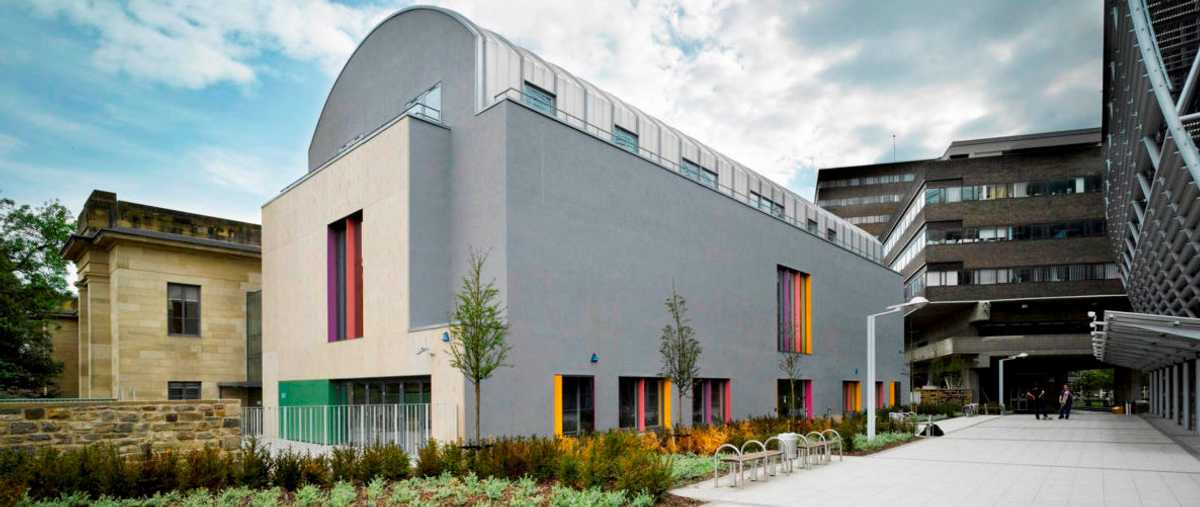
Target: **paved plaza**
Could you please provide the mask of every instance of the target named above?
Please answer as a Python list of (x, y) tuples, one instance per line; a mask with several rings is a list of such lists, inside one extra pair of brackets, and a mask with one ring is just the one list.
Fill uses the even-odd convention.
[(1078, 412), (1069, 420), (1036, 421), (1032, 416), (983, 416), (946, 421), (944, 437), (922, 440), (867, 457), (847, 457), (844, 461), (774, 477), (766, 482), (752, 482), (743, 487), (731, 488), (726, 480), (715, 490), (711, 480), (672, 492), (678, 495), (699, 499), (714, 505), (931, 506), (949, 505), (964, 506), (1191, 506), (1200, 505), (1200, 461), (1142, 418)]

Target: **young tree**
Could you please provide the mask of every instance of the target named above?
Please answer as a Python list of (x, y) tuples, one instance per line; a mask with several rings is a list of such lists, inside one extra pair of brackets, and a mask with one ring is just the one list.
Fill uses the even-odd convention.
[(26, 205), (17, 205), (11, 199), (0, 199), (0, 392), (21, 396), (37, 396), (53, 382), (53, 377), (61, 371), (62, 365), (53, 360), (50, 328), (53, 324), (50, 317), (70, 295), (66, 278), (66, 263), (60, 253), (74, 227), (69, 211), (58, 202), (50, 202), (36, 208)]
[(800, 352), (788, 351), (780, 351), (781, 356), (778, 365), (779, 370), (785, 375), (789, 383), (789, 399), (788, 405), (789, 431), (794, 431), (795, 425), (796, 395), (796, 383), (800, 375), (801, 359), (804, 355)]
[(482, 282), (482, 272), (487, 255), (473, 250), (470, 252), (468, 274), (464, 276), (461, 289), (456, 296), (455, 309), (451, 316), (450, 332), (452, 339), (450, 343), (451, 366), (459, 370), (473, 384), (475, 397), (475, 442), (481, 442), (480, 427), (480, 383), (489, 378), (501, 366), (512, 366), (505, 363), (511, 348), (506, 341), (508, 326), (503, 315), (504, 310), (499, 301), (500, 294), (493, 281)]
[(663, 362), (660, 375), (671, 380), (677, 389), (680, 411), (684, 405), (682, 399), (693, 389), (698, 371), (698, 362), (702, 349), (687, 318), (687, 304), (685, 299), (677, 293), (673, 285), (671, 295), (664, 301), (671, 321), (662, 330), (660, 346)]

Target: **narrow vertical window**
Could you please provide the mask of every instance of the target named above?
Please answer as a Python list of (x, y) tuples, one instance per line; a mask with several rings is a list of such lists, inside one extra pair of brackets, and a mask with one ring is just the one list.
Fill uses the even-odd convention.
[(557, 406), (556, 435), (576, 436), (594, 431), (594, 382), (592, 377), (574, 376), (556, 376)]
[(362, 233), (362, 214), (359, 212), (329, 225), (327, 237), (327, 259), (328, 341), (338, 341), (361, 337), (363, 333), (363, 322)]
[(168, 334), (184, 336), (200, 336), (200, 286), (168, 283), (167, 289), (168, 297)]
[(526, 81), (523, 88), (523, 102), (527, 105), (540, 112), (547, 115), (552, 116), (556, 116), (556, 99), (555, 95)]
[(694, 385), (692, 396), (692, 425), (712, 425), (721, 424), (729, 420), (728, 415), (730, 411), (728, 379), (698, 379)]
[(812, 408), (808, 402), (811, 395), (811, 380), (805, 379), (798, 379), (793, 382), (789, 379), (778, 379), (776, 387), (777, 395), (777, 412), (782, 417), (797, 417), (812, 418)]
[(614, 125), (613, 138), (613, 143), (619, 147), (634, 154), (639, 154), (639, 139), (637, 134), (622, 128)]
[(811, 303), (810, 299), (811, 283), (809, 275), (781, 266), (777, 266), (777, 306), (778, 310), (777, 345), (779, 351), (812, 354), (811, 325)]
[(666, 397), (664, 380), (657, 378), (639, 378), (621, 377), (619, 379), (618, 400), (619, 428), (632, 429), (643, 431), (663, 426), (669, 421), (671, 416), (667, 412), (664, 403)]

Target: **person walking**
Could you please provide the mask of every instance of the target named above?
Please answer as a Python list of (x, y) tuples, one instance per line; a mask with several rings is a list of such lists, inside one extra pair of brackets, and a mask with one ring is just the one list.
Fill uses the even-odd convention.
[(1069, 420), (1071, 410), (1073, 407), (1074, 396), (1068, 384), (1064, 384), (1059, 398), (1060, 408), (1059, 419), (1065, 419)]
[(1045, 392), (1040, 386), (1036, 385), (1026, 392), (1026, 397), (1029, 401), (1033, 409), (1036, 419), (1040, 420), (1044, 415), (1048, 421), (1048, 415), (1045, 414), (1044, 407), (1044, 398)]

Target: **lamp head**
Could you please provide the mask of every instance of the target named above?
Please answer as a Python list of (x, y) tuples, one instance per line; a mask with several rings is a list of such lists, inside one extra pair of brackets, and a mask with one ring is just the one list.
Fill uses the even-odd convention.
[(916, 296), (909, 300), (908, 302), (887, 307), (889, 310), (906, 309), (908, 308), (915, 309), (919, 308), (929, 303), (927, 299), (921, 296)]

